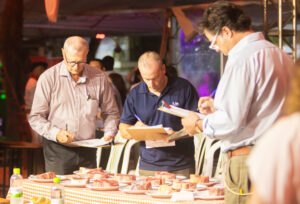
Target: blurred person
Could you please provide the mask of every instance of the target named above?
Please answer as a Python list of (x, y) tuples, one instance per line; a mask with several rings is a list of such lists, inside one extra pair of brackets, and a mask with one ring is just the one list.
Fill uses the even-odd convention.
[[(25, 93), (24, 98), (25, 104), (25, 108), (27, 115), (27, 119), (31, 110), (33, 100), (36, 87), (39, 76), (47, 69), (48, 65), (47, 63), (43, 62), (36, 62), (32, 64), (31, 68), (30, 77), (27, 82), (25, 88)], [(31, 127), (31, 142), (34, 143), (42, 143), (42, 137), (37, 134)]]
[(222, 53), (228, 57), (226, 64), (224, 73), (220, 81), (216, 92), (215, 99), (208, 97), (203, 97), (199, 99), (198, 107), (200, 112), (206, 115), (202, 120), (197, 114), (190, 112), (188, 116), (182, 119), (182, 123), (187, 132), (191, 135), (201, 131), (208, 137), (221, 140), (221, 150), (228, 161), (224, 167), (225, 179), (225, 203), (245, 203), (246, 199), (249, 194), (251, 184), (248, 178), (248, 169), (246, 163), (247, 158), (256, 142), (269, 127), (276, 121), (280, 114), (287, 95), (289, 85), (292, 63), (290, 57), (277, 47), (264, 39), (263, 34), (259, 32), (254, 33), (251, 27), (251, 20), (243, 11), (240, 7), (231, 3), (224, 1), (218, 1), (207, 7), (200, 22), (200, 26), (211, 43), (210, 48)]
[(110, 80), (118, 90), (119, 91), (122, 103), (123, 106), (124, 103), (127, 95), (127, 91), (125, 83), (122, 76), (120, 74), (116, 73), (112, 73), (108, 75)]
[(251, 153), (247, 162), (249, 167), (249, 172), (252, 183), (252, 187), (253, 195), (250, 197), (249, 204), (289, 204), (300, 203), (300, 157), (300, 126), (299, 128), (300, 120), (300, 61), (298, 58), (296, 65), (296, 72), (291, 82), (290, 91), (285, 104), (284, 112), (285, 116), (276, 122), (258, 142)]
[[(161, 124), (165, 127), (171, 127), (175, 132), (182, 128), (179, 117), (157, 110), (161, 105), (163, 100), (170, 104), (186, 109), (195, 111), (197, 107), (198, 96), (194, 86), (184, 79), (176, 77), (168, 77), (166, 74), (166, 68), (157, 52), (146, 52), (139, 57), (138, 66), (143, 79), (139, 84), (130, 91), (126, 98), (119, 128), (122, 136), (127, 139), (132, 139), (127, 129), (132, 126), (152, 126)], [(177, 174), (187, 176), (195, 173), (194, 148), (194, 141), (192, 137), (181, 139), (175, 141), (173, 146), (169, 146), (150, 148), (146, 147), (145, 141), (140, 141), (140, 155), (139, 174), (146, 176), (153, 176), (156, 171), (168, 171)]]
[(27, 113), (30, 113), (31, 108), (34, 95), (36, 87), (37, 81), (40, 75), (47, 69), (48, 65), (47, 63), (43, 62), (36, 62), (34, 63), (33, 63), (31, 68), (30, 77), (27, 82), (26, 84), (25, 91), (24, 99), (25, 103), (25, 108)]
[(105, 72), (105, 66), (104, 68), (103, 63), (101, 59), (94, 58), (96, 59), (93, 59), (89, 61), (89, 65), (90, 65), (99, 69), (100, 70)]
[(107, 141), (112, 141), (118, 130), (119, 118), (119, 112), (110, 86), (104, 73), (97, 69), (86, 64), (87, 55), (89, 49), (87, 41), (77, 35), (67, 38), (62, 49), (63, 61), (45, 71), (40, 77), (38, 81), (31, 112), (29, 118), (29, 122), (32, 128), (38, 133), (43, 136), (43, 147), (46, 171), (53, 171), (59, 175), (71, 174), (80, 167), (96, 168), (96, 148), (72, 147), (67, 145), (73, 141), (77, 141), (95, 138), (95, 126), (97, 110), (100, 105), (102, 112), (102, 117), (104, 121), (104, 139)]
[(114, 58), (111, 56), (105, 56), (102, 60), (103, 66), (107, 75), (107, 76), (112, 73), (115, 73), (113, 69), (114, 69)]

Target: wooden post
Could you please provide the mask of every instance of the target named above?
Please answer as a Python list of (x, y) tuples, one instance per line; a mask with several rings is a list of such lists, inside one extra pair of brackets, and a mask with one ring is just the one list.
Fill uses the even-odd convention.
[(167, 47), (170, 34), (171, 30), (171, 18), (172, 14), (171, 10), (167, 9), (166, 11), (165, 18), (164, 28), (163, 28), (161, 44), (160, 49), (160, 55), (162, 59), (165, 59), (167, 52)]
[(0, 36), (0, 59), (3, 65), (4, 79), (4, 88), (6, 92), (6, 107), (5, 136), (12, 138), (21, 139), (19, 136), (18, 127), (17, 127), (20, 122), (18, 115), (21, 109), (21, 105), (23, 102), (24, 89), (26, 81), (26, 70), (25, 68), (29, 66), (28, 58), (23, 50), (22, 43), (22, 36), (23, 14), (23, 0), (6, 0), (4, 10), (1, 17), (2, 22), (2, 26)]

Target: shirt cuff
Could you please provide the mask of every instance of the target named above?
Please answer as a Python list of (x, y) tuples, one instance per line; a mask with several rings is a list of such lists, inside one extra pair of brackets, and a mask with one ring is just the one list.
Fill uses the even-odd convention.
[(58, 133), (60, 130), (60, 129), (56, 127), (52, 127), (50, 131), (48, 132), (50, 132), (49, 135), (49, 139), (53, 141), (57, 142), (57, 141), (56, 137)]
[(207, 136), (212, 137), (210, 138), (215, 138), (215, 132), (214, 128), (210, 125), (208, 118), (209, 117), (205, 117), (202, 124), (203, 126), (203, 133)]

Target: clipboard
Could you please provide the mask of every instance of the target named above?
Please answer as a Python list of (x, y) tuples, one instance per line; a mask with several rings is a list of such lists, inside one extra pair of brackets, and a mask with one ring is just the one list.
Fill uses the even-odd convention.
[(146, 127), (132, 127), (127, 129), (128, 133), (131, 135), (132, 139), (139, 140), (139, 141), (154, 140), (166, 140), (170, 142), (174, 141), (179, 139), (188, 138), (190, 137), (187, 132), (183, 129), (174, 133), (168, 136), (163, 136), (160, 134), (168, 134), (167, 130), (169, 129), (167, 128), (160, 127), (154, 126), (148, 126)]
[[(180, 117), (185, 117), (187, 116), (189, 112), (192, 112), (189, 110), (185, 109), (171, 105), (170, 106), (167, 102), (163, 101), (162, 100), (162, 105), (157, 109), (159, 110), (170, 114), (173, 115)], [(199, 119), (204, 119), (205, 115), (197, 112), (194, 112), (201, 118)]]
[(134, 127), (134, 126), (127, 129), (128, 133), (131, 135), (132, 139), (139, 140), (139, 141), (154, 140), (165, 140), (167, 139), (166, 135), (161, 135), (164, 134), (168, 134), (167, 129), (168, 131), (168, 128), (164, 128), (160, 125), (161, 126), (156, 126), (138, 127)]

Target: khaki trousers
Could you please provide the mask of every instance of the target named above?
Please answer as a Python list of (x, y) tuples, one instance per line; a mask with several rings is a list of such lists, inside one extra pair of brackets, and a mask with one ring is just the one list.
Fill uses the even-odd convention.
[(245, 204), (248, 197), (247, 195), (242, 195), (250, 192), (250, 181), (248, 177), (248, 169), (246, 163), (248, 156), (249, 155), (242, 155), (240, 156), (234, 156), (229, 159), (226, 163), (225, 168), (225, 180), (226, 184), (225, 193), (225, 204)]

